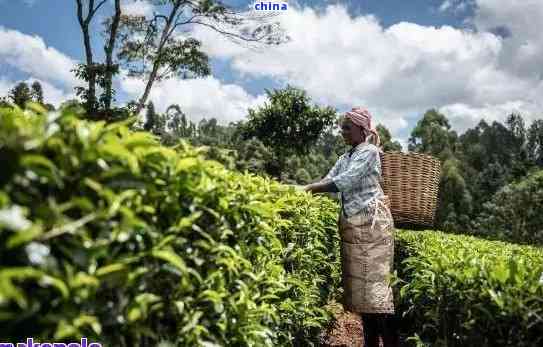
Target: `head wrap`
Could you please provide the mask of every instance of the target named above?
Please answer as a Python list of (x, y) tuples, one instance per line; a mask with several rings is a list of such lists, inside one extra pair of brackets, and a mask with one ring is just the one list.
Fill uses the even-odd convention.
[(380, 138), (376, 129), (372, 124), (372, 117), (368, 110), (359, 107), (357, 108), (353, 108), (352, 110), (345, 113), (345, 117), (351, 120), (355, 124), (361, 127), (367, 131), (374, 135), (373, 138), (374, 145), (379, 146), (380, 142)]

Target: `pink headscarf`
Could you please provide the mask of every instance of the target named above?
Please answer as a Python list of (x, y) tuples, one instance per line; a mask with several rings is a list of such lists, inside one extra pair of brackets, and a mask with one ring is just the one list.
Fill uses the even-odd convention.
[(372, 124), (372, 117), (368, 110), (358, 107), (351, 110), (345, 113), (346, 118), (350, 119), (353, 123), (359, 126), (368, 131), (374, 135), (374, 145), (379, 146), (380, 142), (380, 138), (376, 129)]

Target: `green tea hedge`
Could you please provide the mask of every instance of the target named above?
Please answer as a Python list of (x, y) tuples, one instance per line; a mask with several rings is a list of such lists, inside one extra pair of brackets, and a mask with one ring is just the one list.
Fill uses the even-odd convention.
[(522, 246), (496, 241), (488, 241), (469, 236), (454, 235), (431, 231), (398, 231), (396, 239), (396, 266), (400, 278), (406, 282), (401, 287), (400, 309), (405, 316), (404, 322), (411, 333), (416, 333), (422, 341), (432, 346), (543, 346), (543, 249), (529, 246)]
[(0, 340), (17, 342), (30, 335), (41, 340), (70, 341), (85, 336), (106, 346), (239, 346), (269, 346), (314, 345), (320, 329), (331, 317), (323, 307), (338, 287), (340, 278), (338, 235), (336, 228), (337, 205), (326, 198), (312, 198), (267, 179), (229, 171), (216, 162), (204, 160), (198, 150), (182, 143), (172, 148), (163, 147), (148, 133), (130, 131), (129, 122), (109, 124), (82, 120), (73, 110), (50, 114), (34, 105), (31, 112), (8, 108), (0, 109), (0, 156), (3, 165), (0, 177)]

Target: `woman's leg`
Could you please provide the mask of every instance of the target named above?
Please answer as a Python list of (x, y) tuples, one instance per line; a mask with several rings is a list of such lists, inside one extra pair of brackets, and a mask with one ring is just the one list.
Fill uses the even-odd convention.
[(378, 314), (364, 313), (361, 314), (363, 327), (364, 343), (364, 347), (380, 347), (379, 342), (382, 338), (383, 347), (399, 347), (399, 328), (397, 318), (394, 314)]
[(361, 316), (362, 320), (364, 343), (364, 347), (379, 347), (379, 334), (378, 319), (377, 314), (367, 313), (362, 313)]
[(398, 317), (393, 314), (385, 314), (380, 317), (381, 321), (381, 326), (380, 330), (383, 342), (383, 347), (399, 347), (399, 326)]

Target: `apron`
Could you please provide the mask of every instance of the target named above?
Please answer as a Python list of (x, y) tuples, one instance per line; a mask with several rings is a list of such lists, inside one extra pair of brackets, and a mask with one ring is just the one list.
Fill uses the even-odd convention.
[(340, 212), (339, 228), (341, 239), (342, 280), (344, 289), (343, 304), (345, 310), (357, 313), (394, 313), (393, 295), (388, 276), (392, 271), (394, 251), (394, 229), (393, 220), (389, 209), (385, 204), (385, 197), (373, 199), (369, 206), (373, 214), (360, 213), (351, 217), (346, 217)]

